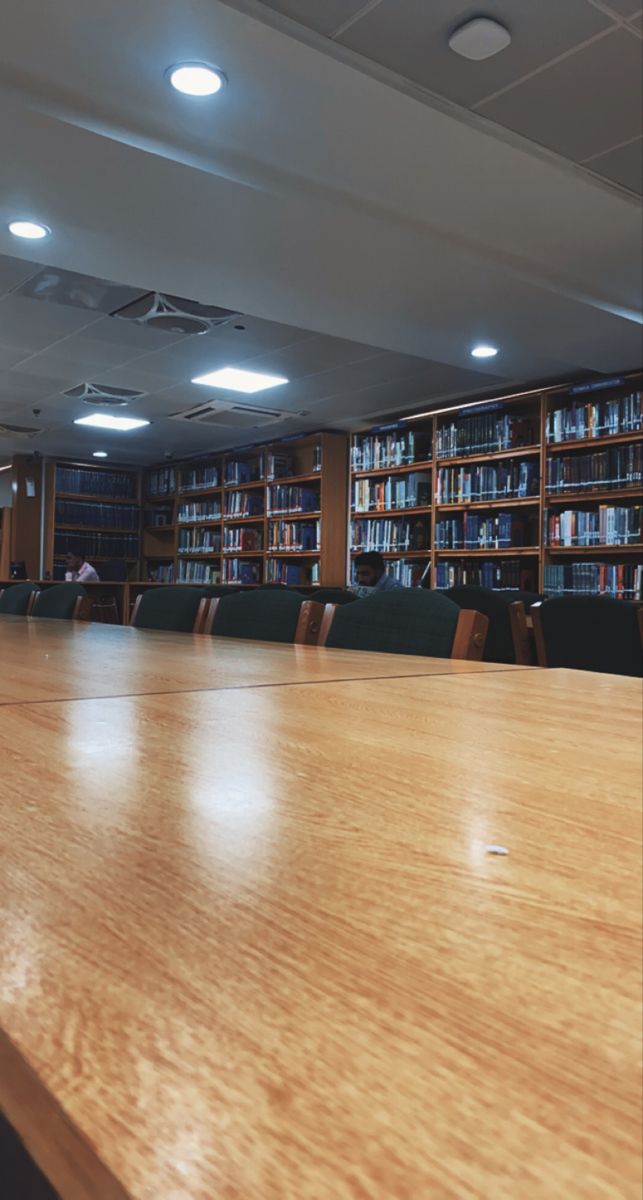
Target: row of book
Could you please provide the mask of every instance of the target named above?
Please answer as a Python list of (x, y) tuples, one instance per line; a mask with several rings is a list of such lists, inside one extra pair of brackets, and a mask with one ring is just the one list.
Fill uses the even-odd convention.
[(223, 562), (223, 583), (254, 584), (261, 582), (262, 564), (261, 560), (244, 560), (240, 558), (225, 558)]
[(148, 497), (159, 497), (173, 495), (176, 485), (176, 473), (175, 469), (172, 465), (171, 467), (163, 467), (148, 471), (146, 475), (146, 493)]
[(229, 517), (254, 516), (263, 516), (264, 510), (264, 500), (262, 492), (252, 491), (235, 491), (227, 494), (225, 501), (225, 515)]
[(508, 590), (535, 591), (537, 573), (532, 569), (526, 569), (521, 560), (505, 559), (501, 561), (480, 561), (459, 563), (437, 562), (435, 569), (435, 585), (439, 590), (464, 585), (473, 585), (495, 590)]
[(616, 506), (600, 505), (597, 510), (549, 510), (545, 516), (546, 543), (550, 546), (574, 547), (573, 546), (627, 545), (641, 542), (641, 520), (643, 508), (639, 506)]
[(196, 526), (179, 530), (178, 545), (178, 554), (201, 553), (219, 553), (221, 549), (221, 534), (220, 529)]
[(568, 562), (562, 565), (546, 565), (544, 572), (544, 587), (546, 595), (564, 594), (605, 595), (619, 599), (638, 600), (643, 599), (643, 565), (624, 563)]
[(122, 559), (135, 559), (139, 557), (139, 536), (92, 532), (84, 532), (54, 531), (54, 555), (63, 555), (70, 552), (86, 556), (91, 561), (91, 557)]
[(224, 549), (227, 551), (260, 551), (263, 547), (262, 531), (256, 528), (239, 525), (235, 525), (225, 528), (224, 534)]
[[(448, 550), (503, 549), (525, 545), (525, 522), (512, 513), (497, 512), (492, 515), (481, 515), (477, 513), (466, 513), (461, 516), (439, 520), (435, 526), (435, 545), (438, 550)], [(534, 547), (535, 553), (538, 554), (538, 548)]]
[(270, 559), (267, 564), (267, 582), (277, 583), (289, 586), (314, 585), (319, 583), (320, 573), (319, 563), (306, 564), (281, 561), (277, 559)]
[(195, 560), (180, 560), (178, 581), (195, 584), (221, 584), (221, 565)]
[(168, 584), (172, 584), (175, 580), (174, 567), (172, 563), (158, 562), (154, 560), (148, 560), (147, 565), (147, 576), (148, 582), (155, 582)]
[(454, 457), (489, 453), (532, 445), (535, 439), (534, 421), (514, 415), (493, 411), (479, 413), (454, 420), (436, 430), (436, 457)]
[(264, 457), (263, 452), (258, 455), (249, 459), (229, 460), (225, 462), (225, 484), (231, 486), (260, 481), (265, 478), (264, 465)]
[(185, 522), (200, 521), (220, 521), (222, 516), (220, 507), (217, 501), (214, 498), (198, 502), (185, 502), (178, 505), (177, 510), (177, 522), (181, 523)]
[(355, 471), (376, 470), (405, 465), (420, 461), (425, 461), (431, 457), (431, 446), (430, 435), (419, 433), (412, 429), (400, 428), (391, 431), (365, 435), (356, 435), (353, 439), (351, 449), (351, 469)]
[(180, 492), (196, 491), (204, 489), (215, 488), (219, 486), (219, 472), (216, 466), (208, 464), (182, 468), (180, 479)]
[(140, 521), (140, 510), (137, 505), (101, 503), (79, 501), (57, 500), (55, 507), (55, 525), (75, 525), (81, 527), (93, 527), (103, 529), (125, 529), (138, 530)]
[(408, 474), (392, 477), (379, 481), (366, 478), (353, 481), (353, 511), (358, 512), (380, 511), (416, 507), (427, 507), (431, 505), (430, 472), (409, 472)]
[(428, 549), (429, 532), (426, 521), (400, 518), (362, 519), (353, 519), (351, 527), (351, 547), (353, 551), (369, 552), (373, 551), (386, 552), (419, 551)]
[(298, 521), (271, 521), (269, 525), (269, 534), (268, 543), (269, 549), (273, 551), (278, 550), (290, 552), (299, 551), (319, 551), (321, 531), (321, 524), (319, 520), (314, 522)]
[(643, 482), (643, 445), (640, 441), (609, 448), (600, 452), (550, 456), (546, 461), (546, 490), (553, 493), (580, 490), (605, 490), (641, 486)]
[(268, 503), (268, 510), (270, 514), (315, 512), (320, 510), (320, 493), (318, 487), (303, 487), (292, 485), (273, 485), (269, 488)]
[(539, 495), (539, 477), (538, 462), (510, 460), (491, 464), (474, 464), (463, 466), (440, 467), (437, 472), (436, 491), (436, 503), (440, 504), (513, 498), (525, 498)]
[(620, 397), (607, 399), (601, 398), (583, 402), (575, 401), (564, 407), (550, 411), (546, 419), (546, 441), (556, 443), (587, 438), (595, 438), (639, 431), (642, 427), (642, 404), (643, 392), (637, 390)]
[(57, 465), (56, 472), (56, 492), (121, 499), (137, 499), (137, 475), (119, 471), (105, 471), (82, 467)]

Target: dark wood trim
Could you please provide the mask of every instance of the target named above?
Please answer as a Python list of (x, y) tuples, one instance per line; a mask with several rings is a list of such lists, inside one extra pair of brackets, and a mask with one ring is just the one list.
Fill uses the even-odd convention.
[(459, 614), (450, 657), (457, 659), (464, 659), (474, 661), (481, 661), (484, 653), (489, 622), (486, 616), (472, 609), (461, 609)]
[(525, 607), (523, 601), (514, 601), (509, 604), (509, 617), (516, 664), (521, 665), (532, 665), (532, 658), (530, 638)]
[(325, 646), (332, 626), (335, 613), (338, 606), (331, 603), (325, 604), (318, 639), (318, 645)]
[(294, 639), (294, 644), (317, 645), (325, 613), (325, 607), (322, 603), (312, 600), (304, 600), (300, 608)]
[(205, 632), (204, 628), (208, 612), (209, 605), (209, 601), (207, 597), (202, 597), (199, 603), (192, 633), (201, 634)]

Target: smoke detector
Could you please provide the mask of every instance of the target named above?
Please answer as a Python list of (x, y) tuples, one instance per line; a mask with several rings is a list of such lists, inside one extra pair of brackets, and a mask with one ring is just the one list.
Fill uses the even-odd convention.
[(467, 59), (474, 61), (482, 61), (498, 53), (507, 47), (511, 41), (511, 36), (508, 30), (499, 23), (488, 18), (477, 18), (467, 22), (453, 32), (449, 40), (449, 46), (454, 52)]
[(82, 401), (93, 406), (99, 405), (115, 407), (127, 405), (130, 401), (139, 399), (144, 396), (145, 392), (124, 388), (117, 388), (85, 382), (63, 392), (65, 396)]
[(135, 322), (167, 333), (185, 336), (206, 333), (241, 316), (238, 312), (214, 306), (207, 306), (177, 297), (158, 293), (149, 293), (113, 313), (114, 317)]

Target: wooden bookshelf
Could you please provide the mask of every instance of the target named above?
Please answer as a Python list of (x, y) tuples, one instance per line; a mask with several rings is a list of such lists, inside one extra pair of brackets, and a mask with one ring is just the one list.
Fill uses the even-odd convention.
[[(625, 569), (643, 564), (643, 537), (636, 544), (575, 547), (548, 545), (546, 524), (548, 511), (581, 510), (587, 514), (603, 505), (618, 507), (643, 504), (642, 485), (606, 487), (580, 487), (576, 490), (550, 491), (547, 485), (552, 462), (571, 457), (643, 446), (643, 431), (632, 428), (600, 436), (553, 441), (551, 412), (610, 399), (614, 403), (643, 389), (642, 372), (632, 372), (618, 380), (585, 393), (567, 384), (527, 392), (515, 397), (500, 398), (418, 419), (411, 417), (353, 435), (351, 458), (349, 531), (356, 520), (369, 521), (425, 518), (430, 540), (427, 549), (389, 550), (385, 544), (364, 547), (378, 549), (393, 566), (405, 559), (430, 565), (431, 587), (446, 586), (442, 567), (453, 561), (456, 582), (465, 569), (467, 582), (472, 582), (482, 560), (498, 561), (493, 574), (505, 571), (505, 581), (491, 584), (502, 589), (513, 587), (529, 590), (570, 591), (548, 568), (577, 558), (580, 564), (604, 559)], [(468, 475), (487, 466), (503, 465), (532, 464), (525, 472), (525, 483), (531, 494), (502, 496), (482, 500), (476, 497), (471, 481), (472, 496), (437, 500), (439, 472), (445, 467)], [(362, 480), (381, 481), (415, 471), (430, 471), (432, 496), (426, 505), (361, 509), (355, 503), (355, 485)], [(510, 536), (520, 542), (516, 545), (450, 549), (437, 543), (437, 524), (462, 517), (463, 527), (466, 514), (488, 515), (505, 514), (511, 518)], [(359, 459), (364, 438), (401, 438), (412, 429), (431, 442), (431, 451), (413, 461), (389, 466), (369, 462), (365, 468)], [(496, 420), (504, 443), (502, 449), (492, 448)], [(614, 585), (614, 594), (626, 594), (627, 587)], [(474, 441), (488, 436), (487, 449)], [(452, 538), (453, 524), (441, 536)], [(406, 581), (421, 568), (406, 571)], [(463, 476), (462, 485), (471, 486)], [(592, 428), (599, 428), (598, 417)], [(352, 549), (350, 560), (358, 553)]]
[[(140, 469), (67, 459), (59, 459), (46, 462), (44, 473), (44, 507), (43, 570), (53, 578), (62, 578), (66, 549), (84, 550), (88, 561), (97, 564), (114, 561), (126, 562), (129, 578), (135, 578), (139, 571), (142, 524), (140, 478)], [(131, 512), (134, 520), (110, 525), (107, 519), (102, 524), (98, 518), (99, 507), (111, 511), (116, 522)]]

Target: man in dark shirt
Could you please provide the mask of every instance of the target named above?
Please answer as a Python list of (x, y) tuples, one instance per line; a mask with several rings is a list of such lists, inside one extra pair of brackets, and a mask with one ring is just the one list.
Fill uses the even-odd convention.
[(388, 591), (398, 589), (403, 586), (398, 580), (386, 573), (385, 561), (379, 552), (367, 552), (357, 556), (354, 562), (357, 583), (350, 589), (360, 598), (371, 594), (375, 591)]

